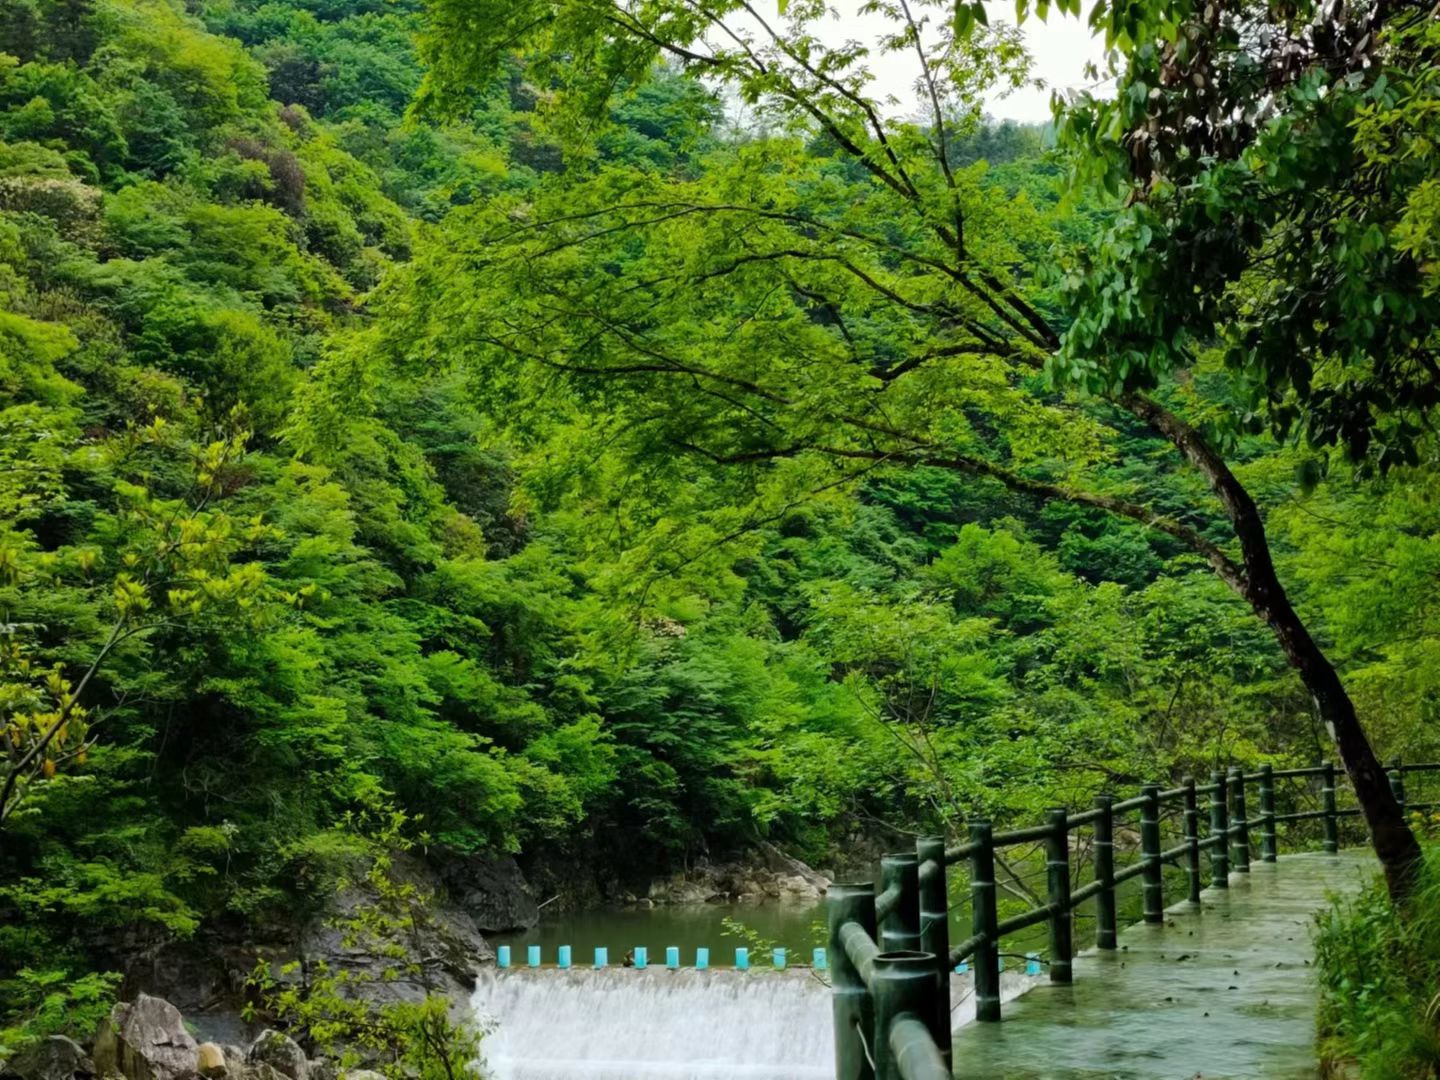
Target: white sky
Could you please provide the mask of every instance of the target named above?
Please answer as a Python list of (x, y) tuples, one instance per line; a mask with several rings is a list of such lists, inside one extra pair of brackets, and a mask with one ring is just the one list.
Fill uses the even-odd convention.
[[(1086, 63), (1095, 62), (1098, 67), (1104, 53), (1103, 36), (1092, 37), (1085, 19), (1061, 15), (1052, 10), (1048, 22), (1041, 22), (1032, 16), (1020, 27), (1034, 62), (1032, 74), (1048, 85), (1044, 90), (1026, 88), (1002, 99), (991, 100), (991, 111), (996, 117), (1028, 122), (1051, 120), (1050, 95), (1053, 90), (1073, 90), (1091, 84), (1084, 74)], [(1013, 3), (999, 3), (987, 0), (986, 7), (992, 22), (1001, 20), (1014, 21)], [(1090, 11), (1087, 3), (1085, 15)]]
[[(1048, 84), (1046, 90), (1029, 88), (991, 99), (990, 112), (997, 118), (1029, 122), (1043, 122), (1051, 119), (1050, 94), (1053, 89), (1074, 89), (1088, 84), (1083, 72), (1087, 62), (1101, 60), (1104, 39), (1092, 37), (1084, 19), (1061, 15), (1052, 10), (1048, 23), (1031, 17), (1020, 27), (1034, 62), (1032, 75)], [(856, 13), (861, 0), (830, 0), (842, 17), (828, 21), (818, 35), (828, 43), (838, 44), (848, 39), (871, 43), (882, 33), (893, 32), (894, 26), (879, 15), (861, 16)], [(914, 100), (913, 84), (916, 74), (913, 56), (873, 52), (867, 60), (881, 93), (893, 95), (907, 105)], [(1013, 0), (985, 0), (991, 23), (1014, 22), (1015, 13)], [(933, 19), (937, 9), (926, 9)]]

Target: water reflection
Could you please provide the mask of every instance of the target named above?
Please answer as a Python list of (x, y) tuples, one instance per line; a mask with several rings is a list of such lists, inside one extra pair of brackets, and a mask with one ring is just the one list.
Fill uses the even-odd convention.
[[(709, 948), (711, 966), (731, 966), (736, 946), (752, 946), (752, 964), (762, 960), (753, 951), (759, 940), (786, 948), (793, 963), (808, 963), (812, 947), (824, 944), (824, 906), (816, 903), (761, 903), (753, 904), (702, 904), (602, 909), (543, 918), (539, 926), (522, 933), (486, 936), (493, 945), (511, 944), (516, 964), (524, 963), (527, 945), (541, 945), (544, 964), (554, 964), (559, 945), (571, 945), (576, 966), (589, 966), (596, 947), (608, 948), (610, 964), (619, 964), (626, 953), (635, 946), (646, 946), (651, 964), (662, 964), (667, 946), (679, 947), (682, 966), (693, 966), (696, 947)], [(754, 941), (726, 933), (726, 920), (735, 920), (752, 932)]]

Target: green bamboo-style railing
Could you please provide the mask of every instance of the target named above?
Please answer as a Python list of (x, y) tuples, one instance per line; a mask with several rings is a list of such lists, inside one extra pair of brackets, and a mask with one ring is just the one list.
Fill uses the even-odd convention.
[[(1333, 763), (1278, 771), (1267, 764), (1249, 775), (1236, 768), (1213, 772), (1207, 785), (1188, 778), (1173, 790), (1145, 784), (1138, 796), (1122, 800), (1101, 794), (1090, 809), (1076, 813), (1053, 808), (1043, 824), (997, 832), (985, 821), (970, 821), (968, 842), (948, 847), (942, 837), (920, 837), (914, 851), (883, 856), (879, 891), (870, 883), (831, 885), (827, 897), (837, 1080), (943, 1080), (951, 1076), (950, 972), (963, 962), (972, 965), (976, 1020), (1000, 1020), (1001, 940), (1033, 926), (1048, 923), (1050, 981), (1070, 983), (1075, 909), (1093, 898), (1096, 948), (1117, 948), (1117, 889), (1128, 880), (1140, 878), (1144, 922), (1164, 922), (1164, 868), (1172, 865), (1184, 873), (1188, 902), (1199, 904), (1202, 890), (1202, 851), (1208, 855), (1211, 888), (1227, 889), (1231, 873), (1249, 873), (1255, 833), (1259, 860), (1274, 863), (1278, 854), (1278, 830), (1318, 820), (1323, 852), (1339, 851), (1342, 820), (1359, 816), (1358, 807), (1338, 805)], [(1046, 895), (1043, 903), (1000, 919), (996, 874), (996, 851), (1043, 843)], [(948, 868), (968, 863), (971, 936), (952, 946), (949, 940)], [(1276, 781), (1301, 780), (1312, 795), (1318, 781), (1318, 808), (1278, 811)], [(1405, 773), (1440, 771), (1440, 763), (1402, 765), (1396, 761), (1388, 768), (1391, 787), (1403, 809), (1436, 809), (1440, 804), (1406, 805)], [(1117, 868), (1116, 822), (1134, 816), (1140, 841), (1133, 862)], [(1076, 888), (1071, 857), (1080, 833), (1088, 829), (1092, 879)], [(1167, 809), (1181, 824), (1181, 842), (1165, 848), (1162, 825)], [(1247, 787), (1258, 793), (1258, 816), (1252, 821), (1248, 814)], [(1208, 797), (1208, 830), (1201, 836), (1200, 797)], [(1285, 804), (1300, 807), (1304, 794), (1290, 791)]]

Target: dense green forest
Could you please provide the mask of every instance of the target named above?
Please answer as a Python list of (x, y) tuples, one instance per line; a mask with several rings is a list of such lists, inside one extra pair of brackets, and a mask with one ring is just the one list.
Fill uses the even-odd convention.
[[(1248, 137), (1245, 154), (1291, 145), (1273, 189), (1347, 195), (1332, 168), (1338, 129), (1372, 206), (1331, 237), (1325, 310), (1301, 309), (1320, 270), (1303, 214), (1336, 215), (1243, 186), (1254, 170), (1235, 140), (1147, 160), (1183, 198), (1135, 200), (1107, 112), (1146, 97), (1082, 102), (1059, 124), (1035, 129), (985, 118), (987, 88), (1027, 77), (1015, 31), (961, 20), (928, 74), (935, 109), (926, 121), (872, 124), (812, 38), (684, 57), (701, 32), (667, 3), (622, 33), (579, 2), (530, 34), (531, 4), (340, 0), (0, 0), (0, 729), (9, 770), (0, 804), (0, 1045), (93, 1023), (115, 990), (125, 942), (184, 938), (215, 922), (267, 925), (317, 906), (373, 837), (364, 822), (394, 812), (426, 857), (510, 852), (629, 882), (766, 840), (827, 866), (853, 841), (984, 818), (1017, 822), (1107, 788), (1207, 771), (1219, 762), (1302, 764), (1333, 756), (1330, 705), (1267, 592), (1246, 518), (1162, 418), (1184, 416), (1259, 506), (1275, 571), (1381, 757), (1434, 757), (1440, 682), (1440, 483), (1433, 432), (1434, 180), (1396, 144), (1435, 127), (1433, 72), (1331, 116)], [(1220, 213), (1247, 246), (1199, 263)], [(1291, 90), (1313, 110), (1343, 108), (1299, 79)], [(1434, 53), (1425, 28), (1394, 63)], [(1129, 59), (1132, 90), (1151, 58)]]

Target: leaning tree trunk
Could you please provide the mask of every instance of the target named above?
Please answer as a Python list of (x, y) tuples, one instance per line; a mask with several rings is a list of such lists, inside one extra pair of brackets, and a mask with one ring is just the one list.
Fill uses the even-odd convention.
[(1259, 510), (1251, 496), (1225, 463), (1194, 428), (1150, 399), (1134, 394), (1121, 400), (1122, 405), (1170, 441), (1207, 479), (1224, 508), (1242, 550), (1243, 572), (1217, 566), (1221, 576), (1273, 631), (1287, 659), (1310, 692), (1317, 711), (1333, 741), (1356, 796), (1392, 898), (1403, 901), (1413, 888), (1422, 853), (1359, 721), (1353, 703), (1338, 674), (1295, 611), (1276, 572)]
[(1297, 670), (1311, 694), (1317, 710), (1337, 748), (1342, 763), (1354, 789), (1393, 898), (1403, 901), (1414, 886), (1421, 856), (1419, 845), (1405, 818), (1354, 710), (1354, 705), (1332, 664), (1318, 647), (1276, 581), (1273, 595), (1267, 599), (1258, 591), (1247, 599), (1273, 630), (1292, 666)]

